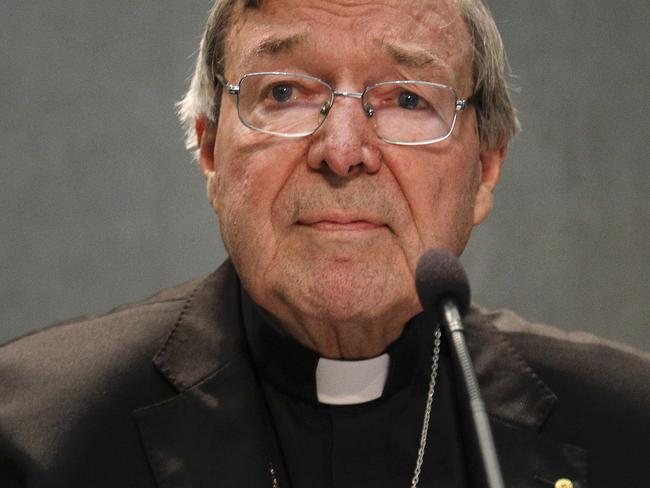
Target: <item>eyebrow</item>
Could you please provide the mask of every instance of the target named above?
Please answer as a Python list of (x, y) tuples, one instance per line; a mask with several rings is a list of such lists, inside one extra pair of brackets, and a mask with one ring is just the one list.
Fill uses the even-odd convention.
[(267, 56), (292, 51), (296, 45), (303, 43), (306, 36), (299, 34), (283, 37), (270, 37), (262, 41), (258, 46), (253, 49), (253, 54), (260, 56)]
[(387, 52), (397, 64), (415, 68), (422, 68), (426, 66), (433, 65), (446, 71), (450, 71), (448, 64), (435, 54), (421, 48), (416, 48), (395, 44), (382, 42), (382, 49)]

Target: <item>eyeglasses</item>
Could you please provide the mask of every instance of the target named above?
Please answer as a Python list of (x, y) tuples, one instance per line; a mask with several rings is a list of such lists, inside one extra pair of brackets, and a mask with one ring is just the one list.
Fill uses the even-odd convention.
[(332, 107), (335, 97), (350, 97), (359, 99), (364, 112), (371, 122), (378, 137), (388, 143), (402, 145), (420, 145), (437, 143), (447, 139), (453, 131), (458, 113), (472, 103), (472, 97), (460, 100), (454, 88), (443, 84), (421, 81), (387, 81), (367, 86), (362, 93), (336, 91), (327, 83), (317, 78), (307, 75), (282, 72), (257, 72), (244, 75), (237, 85), (229, 84), (221, 75), (215, 75), (230, 95), (237, 95), (238, 116), (245, 126), (257, 131), (283, 137), (303, 137), (313, 134), (320, 128)]

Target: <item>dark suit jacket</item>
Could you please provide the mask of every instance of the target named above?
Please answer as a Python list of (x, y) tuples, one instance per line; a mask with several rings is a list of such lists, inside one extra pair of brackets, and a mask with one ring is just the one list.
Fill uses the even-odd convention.
[[(0, 349), (0, 487), (216, 487), (271, 488), (268, 461), (273, 445), (260, 392), (242, 332), (238, 278), (228, 262), (212, 275), (162, 292), (143, 302), (118, 308), (106, 315), (63, 323), (8, 343)], [(650, 383), (648, 355), (583, 334), (568, 334), (547, 326), (531, 325), (509, 312), (490, 313), (474, 308), (466, 318), (467, 338), (491, 420), (506, 482), (509, 487), (551, 488), (559, 477), (571, 479), (576, 487), (650, 487), (649, 448)], [(480, 472), (471, 452), (468, 459), (471, 472)]]

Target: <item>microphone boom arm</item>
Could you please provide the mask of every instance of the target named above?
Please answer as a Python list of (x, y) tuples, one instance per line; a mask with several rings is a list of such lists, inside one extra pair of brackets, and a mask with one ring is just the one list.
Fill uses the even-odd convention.
[(459, 311), (455, 303), (451, 300), (444, 300), (441, 305), (443, 321), (447, 329), (450, 341), (453, 345), (457, 360), (462, 373), (470, 404), (471, 411), (486, 476), (489, 488), (504, 488), (504, 483), (485, 406), (480, 393), (478, 382), (474, 373), (464, 335), (464, 329)]

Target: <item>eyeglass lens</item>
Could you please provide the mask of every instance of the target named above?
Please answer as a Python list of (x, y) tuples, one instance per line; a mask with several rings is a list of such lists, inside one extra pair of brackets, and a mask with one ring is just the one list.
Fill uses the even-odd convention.
[[(316, 78), (277, 74), (253, 74), (245, 77), (240, 81), (239, 100), (239, 116), (243, 123), (251, 128), (278, 135), (297, 137), (313, 133), (324, 121), (333, 100), (332, 88)], [(456, 97), (454, 91), (446, 86), (420, 82), (389, 82), (376, 85), (366, 90), (361, 101), (365, 110), (372, 109), (371, 121), (378, 136), (386, 141), (401, 143), (435, 142), (448, 136), (453, 127), (456, 111)]]

